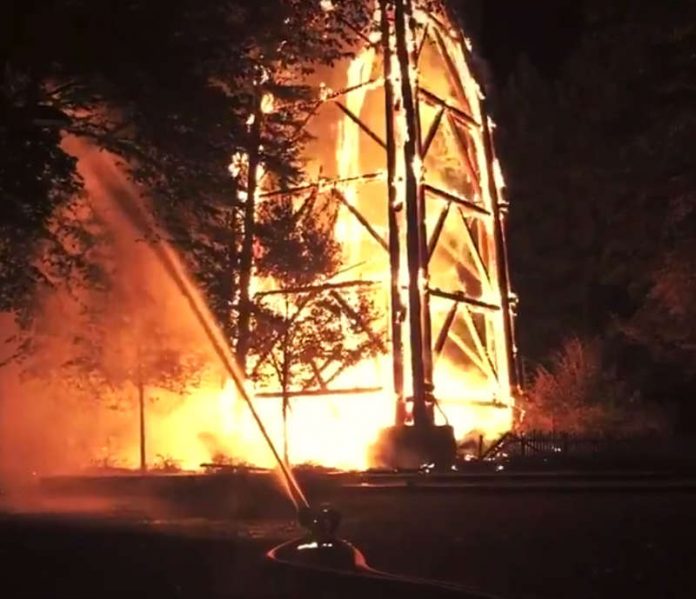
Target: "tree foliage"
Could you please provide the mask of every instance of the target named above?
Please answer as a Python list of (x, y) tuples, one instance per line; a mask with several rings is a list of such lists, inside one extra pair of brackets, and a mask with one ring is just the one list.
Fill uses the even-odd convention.
[[(255, 208), (252, 221), (245, 221), (250, 175), (264, 188), (285, 190), (305, 178), (301, 157), (307, 137), (303, 126), (320, 103), (320, 90), (307, 85), (308, 76), (320, 65), (330, 65), (349, 55), (370, 17), (365, 3), (358, 0), (330, 3), (301, 0), (225, 1), (212, 4), (188, 0), (176, 0), (166, 8), (143, 0), (128, 2), (72, 0), (52, 0), (16, 8), (6, 64), (19, 65), (28, 74), (25, 86), (42, 106), (46, 96), (62, 120), (35, 127), (36, 143), (48, 156), (38, 155), (37, 170), (46, 178), (36, 183), (25, 156), (16, 152), (18, 160), (1, 172), (19, 169), (27, 180), (20, 181), (22, 201), (27, 205), (41, 183), (46, 200), (36, 216), (20, 233), (27, 246), (15, 265), (8, 262), (0, 281), (8, 301), (1, 307), (29, 307), (15, 291), (21, 285), (29, 298), (41, 273), (23, 267), (40, 249), (47, 260), (54, 261), (59, 251), (48, 244), (54, 222), (69, 223), (60, 207), (81, 192), (81, 182), (76, 173), (75, 160), (60, 148), (61, 130), (85, 137), (121, 158), (133, 181), (146, 193), (158, 219), (172, 242), (181, 252), (231, 343), (239, 335), (238, 320), (241, 313), (252, 314), (255, 339), (250, 351), (267, 351), (268, 340), (292, 335), (293, 360), (303, 360), (311, 347), (317, 359), (354, 361), (365, 351), (366, 325), (378, 316), (364, 294), (321, 294), (303, 302), (302, 317), (293, 319), (291, 327), (284, 315), (258, 300), (258, 305), (240, 305), (240, 277), (253, 273), (272, 278), (280, 285), (305, 285), (327, 282), (338, 272), (341, 257), (325, 222), (322, 226), (311, 197), (299, 208), (283, 193)], [(98, 374), (108, 381), (134, 379), (132, 356), (106, 356), (110, 344), (131, 353), (131, 342), (120, 343), (111, 334), (122, 327), (112, 319), (136, 317), (120, 313), (108, 280), (96, 281), (62, 271), (59, 277), (85, 287), (88, 294), (98, 290), (108, 310), (92, 310), (90, 334), (75, 339), (81, 357), (70, 364)], [(100, 259), (86, 247), (76, 247), (70, 238), (73, 261), (83, 260), (85, 273), (96, 274)], [(7, 234), (0, 241), (0, 250), (15, 256), (14, 238)], [(252, 263), (243, 263), (245, 239), (253, 249)], [(24, 130), (9, 142), (19, 147), (27, 141)], [(153, 330), (150, 336), (166, 348), (165, 334)], [(2, 218), (10, 231), (21, 213)], [(82, 214), (75, 221), (75, 238), (86, 223)], [(356, 347), (344, 341), (360, 327)], [(180, 374), (175, 357), (170, 356), (174, 379)], [(169, 368), (161, 364), (161, 376), (167, 379)]]
[(359, 287), (351, 289), (332, 285), (342, 266), (340, 248), (331, 234), (332, 221), (319, 211), (324, 204), (317, 201), (317, 193), (313, 192), (296, 207), (290, 197), (262, 204), (257, 227), (259, 253), (256, 263), (258, 275), (272, 279), (275, 288), (269, 293), (258, 293), (253, 335), (255, 339), (254, 352), (258, 357), (253, 373), (262, 379), (274, 381), (280, 388), (298, 391), (307, 387), (324, 388), (345, 369), (361, 361), (386, 351), (385, 340), (379, 326), (380, 313), (374, 304), (368, 290)]
[[(12, 186), (3, 178), (3, 223), (25, 220), (26, 243), (49, 237), (42, 224), (54, 213), (57, 205), (80, 189), (73, 158), (60, 151), (60, 123), (38, 125), (31, 115), (35, 106), (53, 106), (71, 119), (70, 130), (97, 140), (101, 145), (123, 156), (136, 180), (157, 197), (156, 208), (168, 220), (174, 239), (190, 250), (191, 262), (208, 282), (211, 270), (228, 271), (234, 264), (233, 242), (227, 222), (219, 231), (220, 221), (228, 217), (236, 193), (226, 170), (232, 155), (249, 145), (247, 123), (259, 81), (279, 98), (287, 100), (307, 92), (287, 79), (289, 73), (306, 72), (319, 62), (331, 62), (345, 53), (354, 35), (345, 23), (358, 30), (366, 17), (360, 2), (349, 0), (326, 12), (317, 1), (300, 0), (249, 2), (230, 0), (209, 4), (186, 0), (176, 0), (167, 7), (140, 0), (130, 2), (70, 0), (51, 0), (41, 3), (12, 3), (1, 60), (4, 71), (2, 122), (12, 123), (15, 134), (3, 136), (3, 173), (12, 173)], [(298, 174), (297, 155), (302, 146), (278, 130), (292, 124), (286, 113), (278, 109), (270, 119), (264, 146), (264, 164), (286, 180)], [(3, 271), (4, 289), (29, 288), (36, 277), (26, 277), (33, 272), (18, 265)], [(225, 310), (232, 291), (211, 284), (211, 300), (223, 320), (230, 320)], [(46, 198), (27, 209), (21, 209), (39, 193)], [(5, 252), (13, 240), (6, 236), (1, 246)], [(25, 178), (14, 175), (19, 169)]]
[[(695, 2), (602, 2), (590, 0), (584, 3), (585, 21), (583, 37), (554, 81), (542, 75), (524, 58), (498, 97), (499, 142), (507, 172), (512, 205), (510, 242), (514, 283), (522, 299), (519, 326), (522, 352), (534, 360), (544, 359), (550, 350), (573, 336), (613, 338), (623, 331), (623, 354), (635, 356), (633, 345), (644, 345), (657, 360), (671, 365), (671, 375), (652, 373), (663, 380), (663, 393), (668, 393), (669, 384), (693, 373), (693, 338), (690, 325), (692, 282), (693, 222), (696, 182), (696, 161), (691, 147), (696, 131), (693, 82), (696, 65)], [(654, 366), (643, 353), (625, 376), (640, 378)]]
[(649, 412), (639, 400), (639, 396), (618, 374), (607, 358), (606, 348), (599, 339), (584, 340), (574, 337), (565, 342), (562, 349), (553, 356), (549, 367), (540, 367), (536, 373), (523, 404), (524, 416), (522, 424), (527, 430), (574, 433), (589, 435), (616, 434), (631, 434), (662, 430), (665, 421), (658, 414)]
[(75, 169), (75, 160), (60, 148), (61, 135), (55, 123), (61, 122), (63, 115), (48, 105), (49, 96), (40, 81), (6, 62), (0, 66), (0, 142), (0, 311), (14, 311), (21, 322), (28, 323), (36, 285), (52, 286), (54, 277), (65, 276), (86, 266), (81, 260), (81, 251), (86, 251), (90, 240), (76, 225), (71, 209), (82, 185)]

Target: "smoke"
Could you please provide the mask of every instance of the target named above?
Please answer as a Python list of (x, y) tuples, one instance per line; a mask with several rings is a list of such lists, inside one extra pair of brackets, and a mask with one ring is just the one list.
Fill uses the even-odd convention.
[[(24, 360), (0, 367), (0, 487), (19, 487), (46, 475), (74, 473), (93, 467), (137, 467), (140, 453), (139, 385), (145, 390), (146, 455), (149, 466), (196, 468), (220, 452), (232, 456), (235, 449), (220, 436), (220, 397), (225, 379), (187, 302), (157, 258), (151, 246), (128, 220), (123, 207), (142, 205), (142, 194), (127, 178), (114, 156), (99, 150), (83, 140), (67, 136), (63, 148), (78, 158), (78, 169), (84, 181), (85, 194), (56, 219), (78, 218), (83, 231), (99, 237), (86, 251), (90, 260), (108, 275), (106, 287), (85, 279), (83, 273), (54, 279), (54, 287), (41, 290), (37, 299), (38, 313), (31, 330), (32, 350)], [(0, 340), (18, 333), (10, 315), (0, 315)], [(7, 343), (0, 354), (0, 361), (16, 348)], [(75, 243), (66, 237), (64, 244)]]

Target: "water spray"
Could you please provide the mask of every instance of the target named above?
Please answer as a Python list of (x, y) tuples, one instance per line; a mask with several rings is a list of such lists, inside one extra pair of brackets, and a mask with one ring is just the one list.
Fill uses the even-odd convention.
[[(506, 398), (514, 382), (514, 347), (502, 219), (503, 200), (493, 172), (494, 155), (484, 101), (469, 67), (470, 59), (464, 36), (453, 27), (443, 4), (438, 1), (378, 0), (380, 18), (374, 23), (382, 44), (370, 43), (369, 59), (355, 66), (370, 68), (380, 48), (385, 69), (383, 84), (386, 104), (388, 183), (390, 281), (392, 298), (391, 324), (393, 352), (394, 386), (398, 397), (395, 451), (403, 445), (419, 454), (416, 465), (424, 462), (420, 455), (440, 456), (438, 437), (433, 431), (446, 433), (447, 453), (454, 454), (454, 439), (449, 427), (437, 427), (433, 415), (434, 360), (450, 336), (457, 341), (455, 321), (458, 315), (478, 342), (476, 350), (466, 351), (469, 362), (483, 371)], [(125, 215), (152, 243), (153, 252), (185, 298), (251, 414), (276, 461), (306, 536), (273, 549), (268, 555), (275, 563), (317, 571), (349, 573), (350, 578), (378, 580), (388, 595), (418, 587), (421, 596), (437, 596), (438, 591), (462, 593), (452, 585), (404, 578), (370, 569), (360, 551), (336, 536), (341, 516), (330, 506), (311, 507), (288, 464), (281, 457), (255, 408), (243, 374), (224, 336), (174, 250), (159, 238), (143, 206), (118, 194), (114, 194)], [(468, 270), (495, 273), (491, 280), (481, 275), (481, 286), (497, 284), (491, 295), (502, 299), (497, 304), (488, 303), (488, 297), (473, 297), (463, 279), (451, 291), (428, 287), (428, 269), (438, 248), (447, 246), (447, 236), (440, 235), (451, 206), (456, 205), (462, 219), (459, 230), (470, 254), (479, 258)], [(451, 148), (466, 171), (477, 200), (452, 193), (450, 187), (437, 179), (426, 180), (423, 163), (429, 150), (438, 154), (434, 141), (442, 120), (460, 141)], [(441, 70), (455, 83), (451, 94), (436, 94), (418, 83), (423, 48), (433, 48), (443, 59)], [(451, 312), (432, 351), (430, 296), (453, 303)], [(448, 203), (439, 216), (439, 234), (428, 239), (424, 218), (426, 193)], [(481, 309), (494, 347), (501, 348), (492, 359), (476, 329), (469, 307)], [(421, 140), (419, 114), (420, 101), (438, 109), (439, 117)], [(481, 255), (467, 220), (486, 221), (479, 228), (490, 250)], [(365, 99), (346, 116), (359, 127)], [(346, 177), (359, 176), (357, 153)], [(424, 30), (419, 51), (414, 30), (418, 21)], [(360, 152), (360, 143), (342, 143), (346, 152)], [(374, 228), (367, 218), (359, 219), (369, 233)], [(407, 293), (403, 293), (402, 274), (407, 274)], [(413, 426), (408, 422), (406, 406), (411, 407)], [(453, 262), (447, 257), (440, 266), (449, 269)], [(402, 319), (404, 306), (409, 320), (407, 327)], [(405, 396), (407, 388), (413, 387), (412, 399)]]
[(299, 514), (303, 510), (309, 510), (309, 504), (290, 468), (281, 457), (253, 404), (252, 397), (246, 387), (244, 377), (215, 322), (214, 318), (190, 280), (178, 258), (170, 246), (163, 242), (149, 221), (149, 216), (143, 208), (135, 202), (126, 202), (121, 194), (114, 194), (119, 207), (132, 224), (146, 239), (150, 240), (153, 251), (167, 273), (187, 300), (196, 318), (201, 326), (213, 349), (233, 381), (237, 390), (247, 405), (281, 472), (291, 500)]
[[(280, 469), (291, 500), (297, 511), (298, 522), (307, 532), (307, 536), (278, 548), (281, 554), (292, 556), (292, 561), (303, 561), (314, 566), (328, 566), (333, 569), (350, 570), (367, 566), (361, 553), (349, 543), (335, 537), (341, 518), (340, 514), (328, 504), (323, 504), (317, 508), (312, 508), (289, 466), (281, 457), (253, 404), (252, 398), (245, 385), (244, 376), (203, 300), (191, 283), (174, 251), (157, 236), (147, 214), (141, 206), (118, 200), (119, 207), (135, 227), (152, 242), (152, 249), (166, 271), (187, 300), (205, 334), (248, 407)], [(269, 557), (276, 559), (270, 552)]]

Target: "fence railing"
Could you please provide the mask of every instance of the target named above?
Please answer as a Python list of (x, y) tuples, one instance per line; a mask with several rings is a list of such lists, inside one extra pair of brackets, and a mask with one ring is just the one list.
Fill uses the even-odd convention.
[(564, 433), (554, 433), (534, 432), (520, 433), (508, 432), (494, 442), (487, 445), (482, 436), (478, 440), (475, 457), (481, 460), (488, 460), (507, 457), (557, 456), (561, 455), (583, 457), (595, 455), (628, 455), (643, 451), (657, 443), (656, 439), (652, 437), (619, 437), (606, 435), (582, 436)]

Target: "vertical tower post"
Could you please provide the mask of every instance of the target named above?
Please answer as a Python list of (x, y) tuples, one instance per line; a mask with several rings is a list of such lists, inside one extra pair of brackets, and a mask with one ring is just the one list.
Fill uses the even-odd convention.
[(394, 87), (392, 61), (392, 29), (389, 18), (389, 8), (387, 0), (379, 0), (381, 37), (384, 60), (386, 129), (388, 188), (388, 215), (390, 274), (390, 320), (392, 347), (392, 367), (394, 388), (396, 400), (395, 424), (404, 424), (406, 417), (404, 390), (403, 334), (404, 305), (402, 305), (400, 290), (401, 252), (399, 213), (401, 208), (399, 195), (397, 191), (397, 152), (395, 132), (396, 98)]
[(505, 236), (506, 225), (505, 220), (505, 211), (501, 203), (501, 197), (495, 179), (495, 174), (493, 166), (495, 157), (494, 152), (492, 135), (485, 101), (481, 101), (481, 107), (483, 132), (482, 133), (486, 159), (493, 217), (493, 240), (495, 246), (498, 284), (500, 292), (500, 303), (505, 341), (505, 358), (507, 362), (507, 381), (511, 391), (516, 390), (519, 384), (517, 361), (515, 346), (512, 309), (510, 301), (511, 288), (509, 272), (507, 246)]
[(410, 373), (413, 391), (413, 421), (416, 426), (432, 425), (432, 364), (430, 340), (430, 332), (425, 330), (429, 323), (427, 295), (427, 270), (424, 253), (426, 243), (424, 239), (425, 229), (424, 198), (421, 178), (420, 131), (417, 102), (412, 75), (413, 66), (410, 41), (412, 33), (409, 22), (410, 0), (394, 0), (395, 38), (395, 54), (399, 65), (403, 108), (403, 124), (405, 135), (403, 151), (406, 222), (406, 235), (408, 274), (408, 314), (411, 350), (410, 359)]

